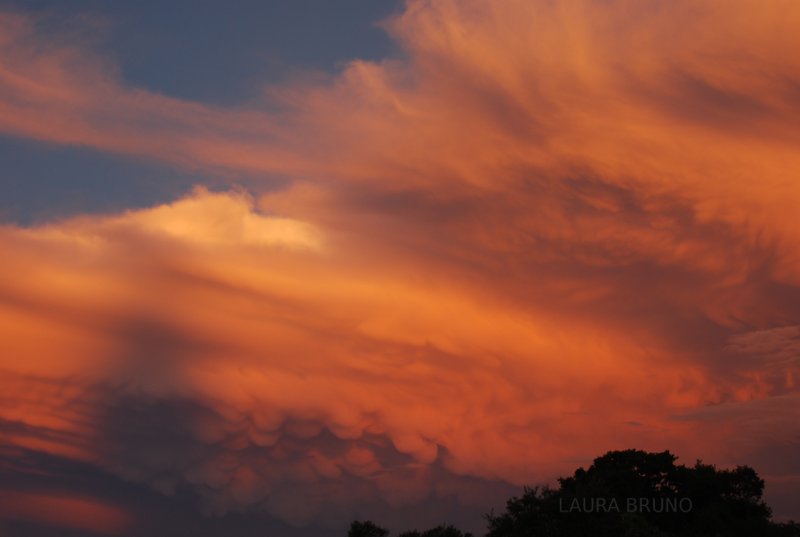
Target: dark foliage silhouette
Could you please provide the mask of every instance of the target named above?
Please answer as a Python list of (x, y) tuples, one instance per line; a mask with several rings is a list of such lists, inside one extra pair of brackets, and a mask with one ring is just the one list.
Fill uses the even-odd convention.
[[(698, 460), (693, 466), (676, 465), (677, 457), (668, 451), (653, 453), (638, 450), (611, 451), (594, 460), (588, 469), (578, 468), (571, 477), (558, 479), (558, 487), (526, 487), (521, 496), (509, 499), (504, 513), (486, 515), (489, 530), (485, 537), (800, 537), (800, 523), (772, 523), (770, 509), (762, 499), (764, 482), (751, 467), (740, 466), (730, 470), (722, 470)], [(423, 531), (414, 530), (401, 533), (398, 537), (473, 537), (448, 524)], [(351, 525), (349, 537), (386, 537), (389, 532), (369, 521), (356, 522)]]
[(671, 537), (676, 536), (699, 537), (746, 537), (776, 535), (800, 535), (795, 524), (778, 525), (771, 522), (771, 511), (762, 499), (764, 483), (752, 468), (740, 466), (732, 470), (720, 470), (699, 461), (692, 467), (675, 464), (676, 457), (669, 452), (651, 453), (635, 450), (610, 452), (596, 459), (588, 469), (578, 468), (571, 477), (559, 479), (557, 488), (526, 488), (522, 496), (509, 499), (504, 513), (487, 515), (489, 530), (487, 537)]
[(347, 537), (385, 537), (389, 534), (388, 530), (377, 525), (371, 521), (352, 521)]
[(417, 530), (407, 531), (402, 533), (397, 537), (472, 537), (472, 534), (463, 532), (457, 528), (451, 525), (445, 526), (441, 525), (434, 528), (421, 532)]

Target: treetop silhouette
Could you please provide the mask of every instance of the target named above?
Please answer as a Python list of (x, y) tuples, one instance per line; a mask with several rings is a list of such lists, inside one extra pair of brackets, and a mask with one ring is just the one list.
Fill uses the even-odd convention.
[[(611, 451), (595, 459), (589, 469), (579, 468), (571, 476), (558, 479), (556, 487), (525, 487), (521, 496), (508, 499), (504, 513), (485, 515), (488, 525), (487, 537), (800, 537), (800, 524), (792, 522), (784, 524), (772, 522), (770, 509), (763, 500), (764, 481), (748, 466), (720, 470), (699, 460), (692, 466), (676, 464), (677, 457), (668, 451), (654, 453), (631, 449), (622, 451)], [(401, 533), (398, 537), (472, 537), (447, 524), (425, 531), (412, 530)], [(389, 531), (370, 522), (356, 522), (351, 525), (349, 537), (388, 537)]]

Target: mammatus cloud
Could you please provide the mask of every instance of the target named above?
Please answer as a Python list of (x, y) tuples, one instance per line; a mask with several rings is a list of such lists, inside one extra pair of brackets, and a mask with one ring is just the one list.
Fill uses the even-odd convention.
[(256, 181), (266, 173), (290, 177), (290, 187), (272, 194), (211, 193), (201, 188), (170, 205), (109, 216), (81, 216), (26, 230), (7, 225), (0, 233), (0, 322), (4, 443), (82, 461), (167, 494), (189, 486), (212, 512), (262, 509), (293, 524), (345, 521), (355, 506), (395, 508), (439, 497), (484, 507), (491, 482), (528, 483), (551, 478), (609, 448), (671, 449), (688, 459), (764, 465), (775, 457), (769, 446), (780, 446), (786, 465), (768, 470), (782, 487), (797, 476), (797, 326), (800, 322), (800, 237), (797, 227), (800, 105), (796, 2), (774, 2), (755, 11), (751, 2), (408, 2), (404, 13), (386, 23), (405, 56), (377, 63), (355, 61), (329, 83), (268, 88), (264, 102), (234, 111), (124, 88), (106, 62), (83, 47), (40, 36), (28, 15), (3, 14), (0, 129), (9, 134), (142, 156)]
[[(356, 506), (376, 501), (396, 507), (438, 496), (465, 495), (465, 504), (489, 501), (460, 481), (477, 478), (520, 484), (550, 477), (552, 472), (610, 447), (676, 445), (691, 453), (714, 452), (728, 430), (700, 441), (693, 438), (694, 421), (672, 418), (723, 398), (728, 385), (710, 378), (706, 368), (631, 341), (630, 336), (577, 319), (571, 325), (547, 317), (550, 306), (520, 308), (448, 278), (433, 266), (420, 273), (363, 254), (356, 239), (319, 230), (255, 212), (250, 199), (241, 194), (213, 194), (200, 190), (173, 205), (111, 217), (85, 217), (35, 229), (4, 229), (2, 247), (9, 253), (3, 281), (4, 423), (18, 425), (5, 439), (13, 445), (85, 461), (170, 495), (180, 486), (195, 486), (210, 513), (259, 507), (296, 525), (322, 519), (339, 523)], [(179, 225), (192, 213), (196, 232)], [(222, 229), (229, 239), (224, 245), (211, 240)]]

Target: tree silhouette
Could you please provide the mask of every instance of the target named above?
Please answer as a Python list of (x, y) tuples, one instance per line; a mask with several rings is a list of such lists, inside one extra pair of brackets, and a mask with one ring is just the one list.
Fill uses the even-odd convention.
[(389, 532), (387, 529), (383, 528), (368, 520), (368, 521), (352, 521), (348, 534), (348, 537), (384, 537), (388, 536)]
[[(557, 487), (525, 487), (521, 496), (509, 499), (504, 513), (486, 515), (489, 530), (485, 537), (800, 537), (800, 523), (772, 523), (770, 509), (762, 499), (764, 482), (751, 467), (740, 466), (730, 470), (720, 470), (699, 460), (691, 467), (676, 464), (677, 457), (668, 451), (653, 453), (638, 450), (610, 451), (595, 459), (589, 469), (579, 468), (571, 476), (559, 479)], [(425, 531), (413, 530), (402, 533), (397, 537), (473, 537), (451, 525), (441, 525)], [(389, 531), (370, 522), (353, 521), (348, 537), (387, 537)]]
[(454, 526), (450, 525), (445, 526), (441, 525), (422, 532), (417, 530), (407, 531), (402, 533), (397, 537), (472, 537), (472, 533), (464, 533)]
[(770, 520), (771, 512), (762, 499), (764, 483), (752, 468), (741, 466), (731, 470), (720, 470), (699, 461), (692, 467), (675, 464), (676, 457), (668, 451), (653, 453), (636, 450), (610, 452), (596, 459), (588, 469), (578, 468), (571, 477), (558, 479), (558, 488), (525, 488), (523, 495), (509, 500), (504, 513), (486, 515), (489, 526), (488, 537), (562, 537), (579, 535), (589, 537), (666, 537), (679, 536), (702, 537), (745, 537), (773, 535), (800, 535), (795, 524), (773, 524)]

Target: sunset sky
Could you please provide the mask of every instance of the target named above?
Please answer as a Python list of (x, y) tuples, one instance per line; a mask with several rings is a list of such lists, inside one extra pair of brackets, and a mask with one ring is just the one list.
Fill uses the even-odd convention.
[(13, 535), (224, 536), (336, 536), (355, 518), (371, 518), (398, 531), (450, 522), (481, 535), (484, 514), (529, 484), (548, 483), (611, 449), (672, 450), (683, 464), (752, 465), (766, 481), (766, 498), (777, 520), (800, 519), (800, 62), (800, 2), (793, 0), (426, 0), (178, 1), (0, 0), (0, 533)]

